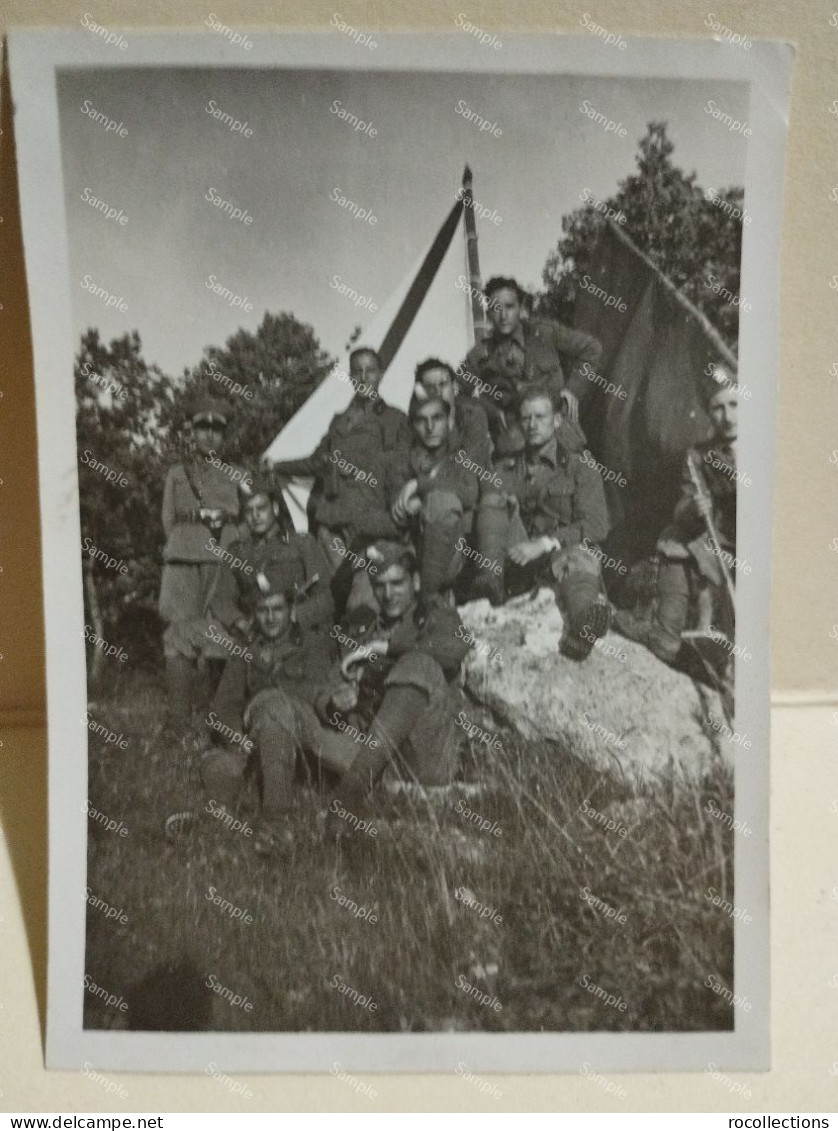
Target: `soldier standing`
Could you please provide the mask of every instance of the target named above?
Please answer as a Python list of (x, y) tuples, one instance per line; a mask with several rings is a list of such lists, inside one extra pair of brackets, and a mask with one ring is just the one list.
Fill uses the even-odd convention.
[[(501, 458), (494, 467), (503, 489), (488, 488), (481, 501), (481, 513), (492, 518), (496, 552), (500, 544), (505, 561), (504, 578), (496, 587), (489, 573), (490, 595), (514, 596), (546, 583), (554, 592), (565, 623), (559, 649), (572, 660), (583, 660), (608, 629), (610, 607), (603, 590), (599, 558), (593, 551), (608, 532), (607, 508), (602, 480), (580, 453), (565, 451), (558, 438), (562, 418), (548, 389), (536, 386), (523, 394), (519, 408), (526, 449), (522, 453)], [(489, 557), (484, 544), (480, 544), (481, 551)]]
[(194, 696), (193, 678), (196, 661), (202, 666), (206, 695), (220, 676), (227, 654), (204, 634), (224, 567), (213, 550), (216, 545), (226, 549), (237, 536), (238, 499), (237, 486), (247, 475), (241, 468), (223, 462), (224, 438), (230, 415), (229, 405), (210, 396), (201, 396), (196, 402), (191, 415), (194, 455), (169, 469), (164, 488), (162, 519), (166, 540), (158, 606), (161, 618), (166, 624), (163, 639), (170, 710), (177, 722), (187, 721)]
[(715, 365), (711, 378), (701, 387), (711, 424), (711, 437), (688, 451), (681, 478), (681, 495), (674, 512), (672, 524), (662, 532), (657, 545), (657, 574), (652, 609), (642, 618), (627, 610), (618, 610), (614, 626), (628, 638), (643, 644), (664, 662), (673, 663), (681, 650), (682, 634), (690, 621), (690, 605), (694, 606), (698, 629), (707, 630), (715, 620), (729, 638), (734, 637), (733, 607), (726, 590), (725, 565), (732, 575), (736, 552), (736, 495), (737, 485), (736, 452), (738, 395), (734, 380), (722, 365)]

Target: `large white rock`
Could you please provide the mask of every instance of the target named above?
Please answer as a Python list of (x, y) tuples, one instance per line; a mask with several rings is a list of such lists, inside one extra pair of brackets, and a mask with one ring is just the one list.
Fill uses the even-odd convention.
[(611, 632), (593, 648), (591, 655), (581, 663), (565, 658), (557, 651), (563, 622), (551, 590), (541, 589), (534, 599), (527, 596), (513, 599), (501, 608), (494, 608), (484, 599), (459, 607), (462, 623), (480, 644), (469, 652), (464, 663), (465, 685), (470, 697), (490, 710), (496, 721), (528, 739), (546, 739), (557, 743), (597, 771), (620, 775), (635, 787), (669, 771), (695, 781), (719, 758), (732, 766), (733, 746), (707, 722), (708, 713), (717, 725), (726, 722), (718, 693), (663, 664), (645, 648)]

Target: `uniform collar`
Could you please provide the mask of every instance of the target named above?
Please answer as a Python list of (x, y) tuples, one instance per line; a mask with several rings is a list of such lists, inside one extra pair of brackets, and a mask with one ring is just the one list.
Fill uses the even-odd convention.
[(523, 323), (520, 321), (518, 326), (511, 336), (502, 336), (493, 331), (492, 338), (493, 343), (496, 347), (508, 342), (514, 342), (523, 352), (526, 348), (526, 340)]
[(555, 437), (534, 456), (530, 456), (525, 450), (524, 455), (524, 462), (530, 464), (544, 464), (555, 470), (559, 467), (561, 460), (561, 456), (557, 440)]

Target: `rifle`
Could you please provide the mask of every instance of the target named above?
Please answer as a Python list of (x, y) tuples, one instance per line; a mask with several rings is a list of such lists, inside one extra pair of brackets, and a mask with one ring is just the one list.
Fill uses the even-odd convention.
[[(695, 463), (692, 453), (688, 453), (687, 458), (688, 471), (696, 491), (696, 499), (699, 511), (704, 521), (708, 534), (716, 546), (720, 546), (717, 532), (712, 514), (712, 500), (704, 478)], [(724, 558), (719, 554), (718, 559), (732, 608), (735, 608), (735, 587), (729, 568)]]

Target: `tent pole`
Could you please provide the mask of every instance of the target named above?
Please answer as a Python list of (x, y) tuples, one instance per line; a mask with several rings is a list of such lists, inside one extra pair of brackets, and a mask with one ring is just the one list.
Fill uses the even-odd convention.
[(472, 328), (475, 341), (480, 343), (489, 335), (490, 329), (486, 313), (485, 303), (482, 294), (482, 281), (479, 264), (478, 239), (476, 228), (476, 220), (473, 208), (472, 172), (467, 164), (463, 173), (462, 189), (464, 208), (467, 258), (471, 291)]

